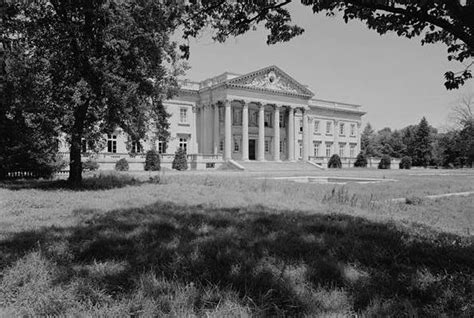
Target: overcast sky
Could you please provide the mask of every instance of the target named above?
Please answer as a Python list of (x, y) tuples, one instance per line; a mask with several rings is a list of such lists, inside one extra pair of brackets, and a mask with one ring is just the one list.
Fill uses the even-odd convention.
[(440, 44), (421, 46), (419, 39), (400, 38), (393, 34), (381, 36), (358, 21), (344, 23), (340, 16), (328, 17), (321, 15), (313, 15), (310, 7), (304, 7), (298, 3), (291, 6), (293, 19), (297, 24), (305, 28), (305, 33), (288, 42), (270, 46), (266, 45), (266, 31), (262, 25), (257, 30), (236, 38), (230, 38), (223, 44), (213, 42), (208, 35), (191, 41), (190, 69), (186, 77), (193, 80), (202, 80), (228, 71), (243, 74), (271, 65), (276, 65), (303, 84), (308, 85), (317, 98), (357, 104), (361, 104), (367, 113), (363, 118), (364, 125), (369, 121), (377, 131), (385, 127), (400, 128), (417, 123), (424, 115), (431, 125), (441, 129), (447, 125), (450, 108), (460, 96), (474, 90), (474, 80), (461, 90), (447, 91), (444, 87), (443, 73), (448, 70), (460, 70), (459, 64), (449, 63), (446, 58), (446, 47)]

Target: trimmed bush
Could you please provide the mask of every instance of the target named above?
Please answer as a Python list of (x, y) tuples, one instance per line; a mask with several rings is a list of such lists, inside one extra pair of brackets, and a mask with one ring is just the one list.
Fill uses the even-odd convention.
[(328, 168), (341, 168), (342, 166), (341, 160), (339, 156), (337, 154), (333, 154), (330, 159), (328, 163)]
[(95, 171), (99, 169), (99, 165), (96, 161), (89, 159), (88, 160), (82, 163), (82, 167), (83, 171)]
[(399, 168), (402, 169), (411, 169), (412, 165), (412, 161), (411, 157), (405, 156), (401, 159), (401, 160), (399, 164)]
[(357, 155), (356, 160), (354, 163), (354, 167), (367, 167), (367, 159), (363, 152), (361, 152)]
[(115, 169), (117, 171), (128, 171), (129, 169), (129, 165), (126, 159), (124, 158), (123, 158), (116, 162)]
[(148, 150), (146, 154), (145, 165), (144, 169), (146, 170), (144, 171), (159, 171), (160, 169), (160, 156), (156, 150)]
[(172, 163), (172, 169), (175, 169), (180, 171), (183, 170), (187, 170), (188, 168), (186, 152), (185, 153), (184, 149), (178, 148), (179, 149), (175, 152), (175, 156)]
[(391, 160), (390, 156), (386, 155), (383, 155), (378, 165), (378, 169), (390, 169), (391, 161)]

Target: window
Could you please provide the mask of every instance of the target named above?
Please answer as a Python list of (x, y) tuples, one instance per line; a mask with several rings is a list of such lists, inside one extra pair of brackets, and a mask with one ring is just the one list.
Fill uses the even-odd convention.
[(222, 138), (219, 143), (219, 151), (222, 152), (224, 151), (224, 141)]
[(327, 121), (326, 124), (326, 134), (331, 134), (332, 128), (332, 123), (331, 121)]
[(265, 153), (269, 153), (270, 151), (270, 142), (269, 140), (265, 140), (264, 149), (265, 147)]
[(167, 146), (165, 141), (158, 141), (158, 153), (162, 154), (167, 152), (166, 151)]
[(254, 110), (250, 110), (249, 108), (249, 126), (253, 127), (257, 127), (258, 123), (258, 111), (253, 109)]
[(303, 120), (301, 120), (303, 119), (299, 120), (299, 131), (302, 132), (303, 132)]
[(241, 126), (242, 124), (242, 109), (240, 108), (233, 108), (233, 125), (237, 126)]
[(355, 136), (355, 124), (351, 124), (350, 129), (350, 136)]
[(320, 142), (314, 142), (314, 155), (315, 157), (319, 157), (320, 149)]
[(280, 112), (279, 117), (279, 121), (281, 129), (282, 128), (286, 127), (285, 122), (285, 117), (284, 113)]
[(225, 107), (219, 107), (219, 122), (224, 122), (225, 120)]
[(280, 153), (284, 153), (285, 145), (285, 144), (284, 140), (280, 140)]
[(344, 143), (339, 143), (339, 155), (341, 158), (345, 157), (345, 150), (346, 144)]
[(185, 124), (188, 122), (187, 117), (187, 108), (180, 108), (180, 123)]
[(332, 152), (332, 143), (326, 143), (326, 157), (330, 157)]
[(187, 144), (188, 142), (186, 137), (180, 137), (179, 140), (179, 148), (185, 150), (183, 151), (187, 152)]
[(234, 138), (234, 152), (239, 152), (240, 150), (240, 140), (238, 138)]
[(355, 150), (356, 144), (350, 144), (350, 156), (351, 158), (355, 158)]
[(273, 127), (272, 122), (272, 113), (270, 112), (264, 112), (264, 127)]
[(344, 123), (340, 123), (339, 128), (339, 134), (343, 136), (345, 135), (345, 125)]
[(314, 132), (315, 134), (319, 134), (319, 126), (320, 122), (318, 121), (314, 121)]
[(116, 153), (117, 151), (117, 136), (115, 135), (108, 134), (107, 137), (107, 152), (112, 153)]
[(142, 151), (142, 147), (139, 141), (132, 141), (131, 148), (131, 153), (141, 153)]
[(82, 153), (86, 153), (87, 151), (87, 143), (86, 139), (82, 139), (81, 142), (81, 151)]

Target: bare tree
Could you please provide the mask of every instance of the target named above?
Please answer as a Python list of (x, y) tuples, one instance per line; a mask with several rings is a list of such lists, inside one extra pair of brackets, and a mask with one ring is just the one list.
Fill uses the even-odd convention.
[(471, 92), (463, 94), (452, 108), (452, 110), (448, 118), (455, 124), (456, 128), (461, 128), (466, 127), (466, 125), (474, 121), (474, 92)]

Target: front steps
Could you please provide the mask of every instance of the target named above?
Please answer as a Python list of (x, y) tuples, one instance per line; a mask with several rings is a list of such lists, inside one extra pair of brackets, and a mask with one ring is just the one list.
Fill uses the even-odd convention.
[(244, 171), (299, 171), (318, 170), (322, 170), (315, 165), (304, 161), (294, 161), (296, 162), (284, 161), (279, 162), (273, 161), (238, 161), (236, 162), (246, 170)]

